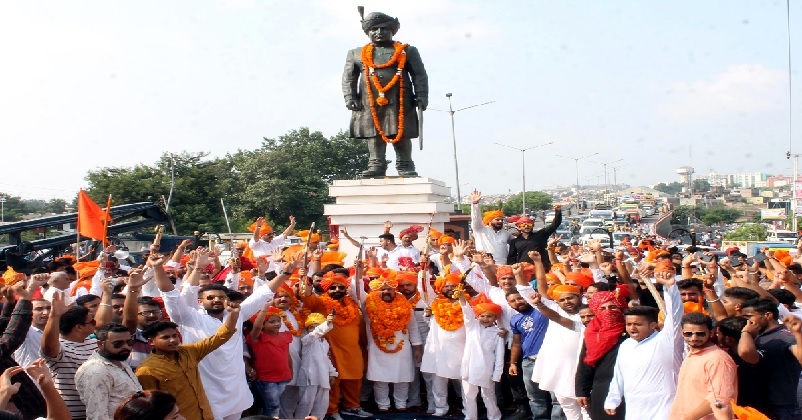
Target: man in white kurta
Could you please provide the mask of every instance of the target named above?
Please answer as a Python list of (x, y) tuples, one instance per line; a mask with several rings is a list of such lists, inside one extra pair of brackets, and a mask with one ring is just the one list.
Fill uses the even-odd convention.
[[(549, 327), (546, 332), (534, 366), (531, 380), (536, 383), (541, 390), (553, 392), (568, 420), (590, 420), (588, 413), (577, 404), (575, 392), (575, 377), (584, 336), (584, 326), (581, 321), (578, 308), (572, 313), (566, 312), (558, 303), (544, 295), (540, 295), (540, 306), (532, 301), (530, 297), (535, 292), (534, 288), (528, 285), (518, 285), (517, 288), (521, 295), (537, 310), (543, 312), (540, 308), (544, 306), (566, 319), (572, 321), (572, 328), (565, 328), (553, 320), (549, 320)], [(575, 294), (577, 303), (581, 303), (580, 289), (576, 287)]]
[[(397, 282), (381, 278), (370, 282), (371, 293), (362, 297), (363, 312), (366, 324), (368, 338), (368, 362), (366, 378), (373, 382), (373, 388), (377, 405), (381, 411), (389, 411), (391, 403), (389, 395), (390, 389), (389, 385), (393, 383), (393, 397), (396, 409), (406, 410), (410, 382), (415, 378), (415, 362), (420, 359), (422, 351), (421, 347), (422, 343), (415, 318), (411, 307), (405, 297), (396, 291)], [(396, 329), (393, 343), (379, 342), (385, 345), (384, 349), (380, 348), (372, 337), (372, 329), (376, 327), (374, 323), (383, 322), (382, 315), (372, 315), (376, 309), (369, 307), (382, 302), (392, 305), (407, 308), (409, 315), (409, 321), (405, 324), (406, 332)], [(394, 352), (400, 347), (400, 351)]]
[(633, 333), (631, 323), (634, 316), (627, 313), (633, 309), (625, 311), (627, 330), (631, 337), (627, 339), (620, 345), (608, 394), (604, 404), (605, 411), (614, 410), (621, 404), (622, 398), (626, 399), (626, 420), (648, 419), (653, 420), (667, 420), (676, 393), (678, 374), (681, 366), (684, 347), (684, 342), (681, 336), (681, 320), (684, 310), (681, 299), (673, 274), (663, 273), (655, 273), (655, 278), (664, 285), (664, 295), (666, 310), (663, 329), (659, 331), (654, 330), (656, 322), (650, 323), (651, 334), (637, 339), (632, 338)]
[(502, 211), (498, 210), (490, 210), (481, 215), (480, 202), (483, 196), (478, 191), (474, 191), (470, 196), (472, 204), (471, 209), (471, 227), (477, 250), (492, 254), (495, 261), (502, 262), (506, 262), (508, 254), (508, 243), (513, 238), (509, 231), (503, 228), (504, 222), (504, 215)]
[[(447, 398), (448, 394), (448, 384), (450, 379), (461, 380), (461, 364), (466, 342), (465, 328), (461, 319), (459, 327), (449, 330), (442, 327), (440, 322), (446, 325), (455, 319), (438, 319), (438, 311), (432, 307), (433, 313), (430, 319), (430, 330), (424, 348), (424, 352), (421, 365), (421, 372), (433, 373), (432, 385), (435, 407), (434, 416), (444, 416), (449, 409)], [(462, 317), (462, 312), (458, 301), (452, 298), (454, 291), (460, 280), (460, 275), (448, 274), (444, 277), (438, 295), (428, 288), (426, 300), (433, 305), (442, 305), (453, 308), (456, 304), (455, 316)]]
[[(425, 314), (428, 305), (418, 290), (418, 276), (423, 276), (424, 272), (419, 272), (415, 278), (404, 277), (398, 278), (398, 290), (410, 303), (413, 307), (413, 316), (417, 324), (421, 342), (425, 342), (428, 336), (430, 327), (429, 322), (430, 317)], [(415, 376), (409, 387), (408, 408), (417, 407), (422, 406), (421, 392), (420, 394), (421, 379), (426, 383), (427, 397), (429, 404), (429, 409), (434, 413), (434, 398), (432, 392), (432, 373), (420, 373), (420, 360), (416, 361)]]
[[(208, 355), (199, 363), (199, 369), (206, 393), (215, 418), (228, 420), (240, 418), (242, 412), (253, 404), (253, 397), (248, 387), (243, 362), (243, 350), (242, 323), (257, 313), (273, 297), (274, 291), (285, 278), (278, 276), (268, 284), (257, 288), (254, 293), (242, 302), (235, 335), (219, 348)], [(178, 324), (184, 343), (192, 343), (203, 340), (214, 334), (228, 315), (224, 310), (220, 320), (206, 310), (217, 304), (216, 300), (209, 301), (204, 299), (201, 309), (191, 309), (166, 276), (161, 265), (153, 264), (154, 274), (162, 296), (166, 310), (172, 321)], [(206, 292), (200, 292), (200, 298), (204, 298)], [(196, 269), (191, 275), (199, 275)]]

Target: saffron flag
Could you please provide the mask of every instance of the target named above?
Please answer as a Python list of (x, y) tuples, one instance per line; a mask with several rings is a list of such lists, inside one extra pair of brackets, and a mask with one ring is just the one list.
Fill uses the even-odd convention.
[(81, 189), (78, 196), (78, 219), (77, 228), (80, 235), (97, 240), (101, 241), (105, 240), (105, 224), (111, 222), (111, 218)]

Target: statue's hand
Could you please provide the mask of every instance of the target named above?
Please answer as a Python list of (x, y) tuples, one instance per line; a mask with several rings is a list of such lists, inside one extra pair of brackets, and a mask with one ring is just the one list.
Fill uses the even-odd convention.
[(359, 111), (360, 109), (360, 107), (358, 102), (354, 100), (348, 100), (346, 103), (347, 110), (348, 109), (354, 111)]
[(428, 98), (424, 98), (420, 97), (416, 99), (416, 101), (417, 107), (421, 109), (421, 111), (425, 111), (427, 109), (428, 103)]

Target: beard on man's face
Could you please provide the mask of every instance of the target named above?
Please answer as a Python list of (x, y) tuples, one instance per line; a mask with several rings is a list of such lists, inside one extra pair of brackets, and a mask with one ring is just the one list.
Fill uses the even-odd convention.
[(329, 296), (333, 299), (335, 300), (339, 300), (343, 298), (344, 297), (346, 293), (344, 292), (339, 291), (335, 291), (333, 292), (329, 292)]
[(106, 349), (102, 349), (97, 351), (101, 356), (109, 360), (120, 361), (125, 361), (129, 358), (130, 354), (130, 350), (122, 350), (118, 353), (114, 353)]

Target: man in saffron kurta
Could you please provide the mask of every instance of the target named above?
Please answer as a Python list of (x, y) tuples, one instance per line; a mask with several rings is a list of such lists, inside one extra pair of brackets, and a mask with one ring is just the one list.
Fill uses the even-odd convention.
[(364, 322), (358, 306), (350, 297), (346, 296), (348, 281), (347, 277), (338, 269), (325, 274), (321, 282), (321, 286), (326, 293), (320, 296), (311, 295), (311, 290), (307, 287), (307, 295), (303, 297), (304, 307), (315, 313), (331, 314), (333, 309), (335, 316), (334, 327), (326, 336), (330, 346), (332, 362), (339, 373), (331, 388), (327, 416), (338, 417), (338, 410), (341, 396), (343, 400), (343, 413), (359, 417), (368, 417), (372, 415), (360, 408), (360, 396), (365, 362), (362, 349), (364, 341)]

